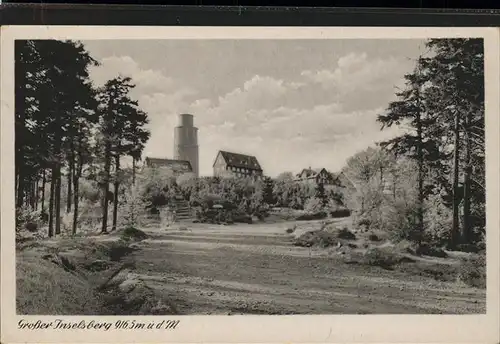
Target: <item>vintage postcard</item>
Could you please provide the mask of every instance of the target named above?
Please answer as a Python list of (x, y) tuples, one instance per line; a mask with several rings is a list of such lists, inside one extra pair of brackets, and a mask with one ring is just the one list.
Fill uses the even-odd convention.
[(498, 341), (499, 303), (499, 34), (496, 28), (135, 27), (3, 26), (1, 34), (1, 279), (1, 341), (6, 343), (233, 342), (379, 342), (492, 343)]

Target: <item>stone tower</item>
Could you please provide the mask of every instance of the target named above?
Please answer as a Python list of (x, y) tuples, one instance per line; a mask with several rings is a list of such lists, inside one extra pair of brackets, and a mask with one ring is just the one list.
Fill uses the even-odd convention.
[(179, 117), (179, 126), (176, 127), (174, 131), (174, 159), (179, 160), (186, 160), (190, 162), (194, 173), (198, 178), (199, 174), (199, 164), (198, 143), (197, 136), (198, 128), (194, 127), (193, 119), (193, 115), (189, 114), (181, 114)]

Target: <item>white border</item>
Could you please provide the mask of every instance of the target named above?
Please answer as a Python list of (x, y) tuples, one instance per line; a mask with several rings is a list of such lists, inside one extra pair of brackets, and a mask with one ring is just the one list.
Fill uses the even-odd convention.
[[(208, 342), (212, 343), (235, 342), (247, 343), (266, 342), (302, 342), (306, 343), (329, 342), (378, 342), (491, 343), (499, 341), (499, 227), (499, 162), (500, 140), (499, 34), (497, 28), (477, 28), (327, 27), (116, 27), (94, 26), (10, 26), (1, 28), (1, 179), (2, 183), (1, 202), (1, 341), (6, 343), (23, 342), (88, 342)], [(102, 39), (358, 39), (392, 39), (427, 38), (433, 37), (483, 37), (485, 45), (486, 104), (487, 218), (487, 315), (334, 315), (258, 316), (178, 316), (181, 322), (175, 331), (149, 331), (111, 330), (107, 332), (89, 331), (52, 331), (48, 330), (26, 331), (17, 330), (17, 322), (21, 317), (15, 316), (15, 271), (14, 216), (14, 39), (70, 39), (79, 40)], [(59, 317), (74, 320), (96, 318), (103, 320), (116, 320), (116, 317), (76, 317)], [(47, 319), (55, 317), (22, 316), (26, 319)], [(144, 316), (140, 321), (159, 318)]]

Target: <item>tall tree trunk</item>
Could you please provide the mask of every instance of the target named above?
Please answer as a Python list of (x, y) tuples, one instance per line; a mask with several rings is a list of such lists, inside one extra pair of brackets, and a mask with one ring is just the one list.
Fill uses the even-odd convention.
[[(38, 210), (39, 198), (39, 175), (38, 175), (35, 182), (34, 193), (34, 198), (35, 210)], [(39, 173), (38, 171), (37, 174)]]
[(119, 177), (118, 175), (120, 171), (120, 156), (117, 154), (115, 158), (116, 170), (115, 168), (116, 174), (114, 184), (114, 190), (113, 211), (113, 218), (112, 231), (116, 230), (117, 224), (118, 199), (119, 183)]
[(418, 175), (418, 207), (417, 211), (418, 221), (418, 240), (420, 240), (423, 233), (424, 221), (424, 167), (423, 144), (423, 130), (422, 125), (420, 108), (419, 108), (416, 116), (417, 136), (418, 141), (417, 146)]
[(19, 172), (17, 190), (17, 195), (16, 206), (17, 208), (21, 208), (23, 206), (25, 197), (24, 192), (25, 194), (25, 184), (23, 166), (19, 166)]
[(103, 210), (102, 227), (102, 233), (107, 233), (108, 212), (109, 200), (109, 183), (110, 179), (111, 157), (111, 145), (107, 141), (105, 149), (105, 173), (103, 189), (103, 202), (102, 206)]
[(32, 180), (30, 182), (30, 187), (29, 192), (30, 190), (29, 197), (29, 204), (32, 210), (33, 209), (35, 208), (35, 182), (36, 181)]
[(79, 180), (80, 179), (76, 178), (73, 181), (74, 185), (73, 202), (73, 216), (72, 231), (73, 235), (77, 233), (78, 216), (79, 206)]
[(455, 114), (454, 122), (454, 150), (453, 165), (452, 188), (453, 193), (452, 210), (453, 214), (452, 219), (452, 230), (450, 240), (451, 247), (454, 248), (457, 243), (457, 238), (459, 234), (459, 199), (458, 195), (459, 175), (459, 155), (460, 151), (459, 134), (459, 118), (458, 114)]
[(45, 197), (46, 179), (46, 169), (44, 168), (42, 172), (42, 187), (41, 204), (41, 209), (42, 213), (45, 212), (45, 207), (44, 209), (45, 203)]
[(137, 158), (133, 157), (132, 166), (132, 181), (133, 185), (135, 185), (136, 175), (136, 159)]
[(55, 193), (55, 234), (58, 235), (61, 233), (61, 178), (61, 173), (60, 168), (61, 168), (60, 164), (57, 164), (57, 179)]
[(31, 207), (31, 187), (32, 185), (31, 181), (27, 181), (25, 184), (25, 192), (24, 205), (27, 207)]
[(471, 158), (471, 141), (469, 132), (470, 118), (470, 113), (465, 116), (465, 167), (464, 184), (463, 205), (463, 225), (461, 235), (461, 242), (465, 244), (469, 242), (470, 238), (470, 209), (471, 187), (471, 177), (472, 173)]
[(54, 199), (56, 179), (55, 176), (55, 167), (52, 167), (51, 172), (50, 197), (49, 195), (49, 219), (48, 236), (51, 237), (54, 235)]
[(79, 206), (79, 179), (81, 175), (81, 171), (82, 169), (81, 165), (81, 161), (76, 164), (78, 165), (73, 168), (73, 174), (72, 178), (73, 186), (73, 214), (72, 233), (73, 235), (77, 233), (78, 216)]
[(70, 157), (70, 162), (69, 160), (68, 164), (67, 185), (66, 206), (66, 213), (70, 213), (71, 212), (72, 200), (72, 177), (74, 166), (73, 167), (73, 162), (74, 158)]
[(392, 175), (392, 193), (394, 201), (396, 201), (397, 197), (397, 185), (398, 181), (396, 176), (394, 172)]
[[(18, 192), (19, 178), (19, 167), (17, 162), (16, 160), (15, 173), (15, 186), (14, 191), (15, 189), (15, 201), (17, 207)], [(16, 153), (17, 155), (17, 152)]]
[[(24, 198), (24, 180), (25, 158), (24, 145), (26, 126), (26, 110), (27, 106), (25, 90), (26, 90), (27, 78), (26, 68), (28, 66), (23, 59), (16, 56), (16, 63), (14, 63), (14, 75), (16, 92), (14, 92), (15, 110), (15, 168), (17, 180), (16, 191), (16, 208), (20, 208), (23, 206)], [(15, 42), (15, 50), (21, 53), (24, 43), (20, 40)]]

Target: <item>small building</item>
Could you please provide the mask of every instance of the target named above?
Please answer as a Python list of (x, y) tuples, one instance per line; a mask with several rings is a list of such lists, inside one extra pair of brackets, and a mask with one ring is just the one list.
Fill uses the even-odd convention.
[(224, 175), (231, 174), (237, 177), (248, 177), (252, 176), (260, 178), (263, 174), (263, 171), (256, 157), (248, 155), (223, 151), (219, 151), (213, 164), (214, 176), (219, 177)]
[(190, 162), (186, 160), (178, 160), (162, 158), (145, 157), (144, 167), (155, 168), (167, 168), (173, 171), (174, 175), (180, 175), (186, 173), (192, 173), (193, 169)]
[(313, 182), (316, 184), (333, 185), (335, 181), (333, 175), (324, 168), (319, 168), (313, 169), (309, 167), (310, 168), (303, 169), (296, 177), (297, 181), (307, 182), (305, 181)]

